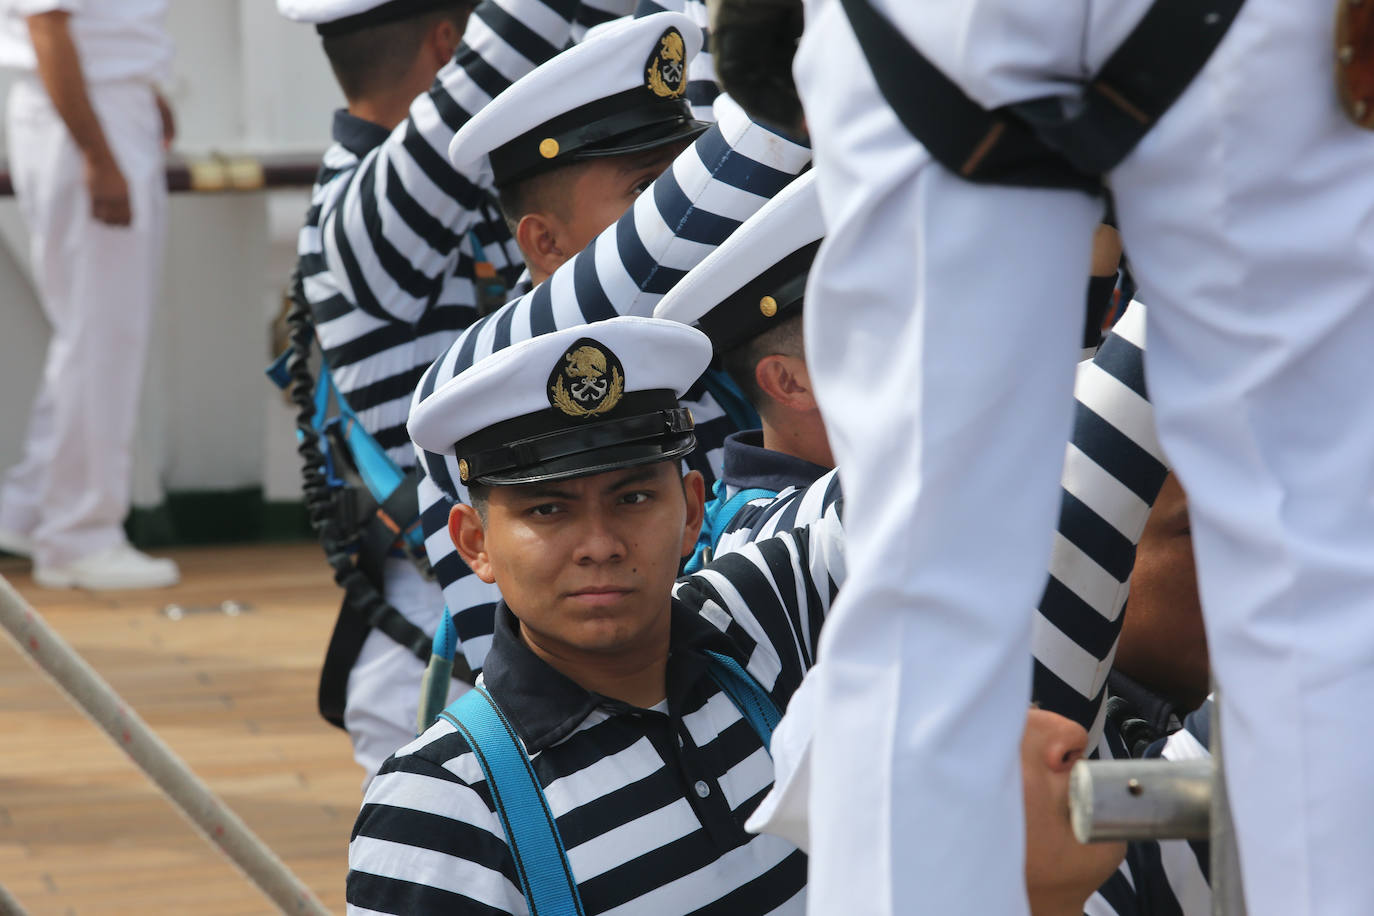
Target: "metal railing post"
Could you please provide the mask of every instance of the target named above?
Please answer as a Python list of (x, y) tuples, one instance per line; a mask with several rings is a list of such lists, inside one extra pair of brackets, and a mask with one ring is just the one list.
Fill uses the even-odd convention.
[(1230, 808), (1223, 762), (1222, 716), (1219, 690), (1213, 683), (1213, 704), (1210, 739), (1210, 750), (1214, 769), (1212, 797), (1210, 853), (1210, 881), (1212, 890), (1213, 916), (1245, 916), (1247, 910), (1242, 883), (1237, 841)]

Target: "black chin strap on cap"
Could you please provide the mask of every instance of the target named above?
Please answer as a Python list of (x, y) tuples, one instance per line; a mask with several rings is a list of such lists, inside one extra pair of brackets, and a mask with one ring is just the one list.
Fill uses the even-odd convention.
[(650, 446), (650, 453), (668, 457), (668, 452), (680, 449), (685, 437), (690, 438), (694, 425), (690, 410), (680, 407), (672, 389), (653, 389), (626, 393), (611, 414), (601, 417), (575, 418), (553, 406), (492, 425), (454, 444), (462, 483), (518, 480), (521, 470), (539, 468), (542, 476), (547, 476), (550, 464), (556, 463), (571, 476), (582, 466), (602, 467), (606, 452), (628, 445)]
[(587, 456), (589, 465), (600, 465), (595, 456), (610, 449), (632, 444), (663, 442), (665, 449), (673, 449), (682, 435), (694, 430), (690, 411), (684, 408), (666, 410), (597, 423), (588, 426), (561, 430), (513, 442), (503, 446), (479, 452), (458, 452), (466, 463), (467, 479), (481, 482), (485, 478), (509, 475), (522, 469), (544, 466), (567, 459)]

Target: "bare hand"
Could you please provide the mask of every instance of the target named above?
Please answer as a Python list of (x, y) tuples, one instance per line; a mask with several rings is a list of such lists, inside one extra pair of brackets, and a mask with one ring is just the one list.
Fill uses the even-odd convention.
[(130, 224), (132, 215), (128, 185), (116, 162), (112, 159), (86, 162), (86, 178), (92, 205), (92, 215), (97, 221), (111, 225), (126, 226)]
[(156, 102), (161, 119), (163, 151), (170, 150), (176, 136), (176, 122), (173, 110), (164, 96), (159, 92), (155, 92)]

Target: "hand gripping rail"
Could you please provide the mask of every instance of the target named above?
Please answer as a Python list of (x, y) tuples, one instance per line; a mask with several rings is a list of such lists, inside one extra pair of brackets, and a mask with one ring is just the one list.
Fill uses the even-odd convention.
[(1070, 821), (1080, 843), (1130, 840), (1209, 840), (1211, 861), (1209, 870), (1213, 916), (1245, 916), (1246, 911), (1235, 832), (1231, 817), (1223, 766), (1220, 691), (1213, 687), (1213, 719), (1210, 726), (1210, 759), (1177, 762), (1163, 759), (1135, 760), (1079, 760), (1070, 773), (1069, 797)]
[(205, 837), (216, 846), (284, 913), (328, 916), (328, 911), (303, 882), (224, 804), (86, 662), (32, 609), (4, 578), (0, 576), (0, 624), (32, 661), (53, 679), (82, 711), (98, 724)]

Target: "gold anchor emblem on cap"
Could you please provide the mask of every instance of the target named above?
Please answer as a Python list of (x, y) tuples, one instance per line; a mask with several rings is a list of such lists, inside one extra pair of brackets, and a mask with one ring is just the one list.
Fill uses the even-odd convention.
[(566, 352), (551, 374), (548, 385), (548, 394), (551, 405), (566, 415), (579, 419), (603, 414), (613, 409), (624, 395), (625, 383), (622, 364), (608, 348), (596, 341), (582, 337)]
[(766, 318), (771, 318), (775, 316), (778, 310), (778, 306), (776, 300), (770, 296), (763, 296), (759, 303), (759, 309), (762, 315)]
[(685, 94), (687, 86), (685, 43), (681, 34), (677, 29), (669, 27), (660, 37), (657, 46), (647, 61), (645, 86), (658, 97), (673, 99), (682, 98)]
[(458, 463), (458, 467), (460, 479), (461, 482), (466, 483), (469, 478), (469, 467), (467, 461), (464, 459), (460, 459)]
[(560, 148), (558, 141), (553, 138), (546, 138), (539, 144), (539, 151), (541, 156), (546, 159), (550, 159), (554, 158), (558, 155)]

